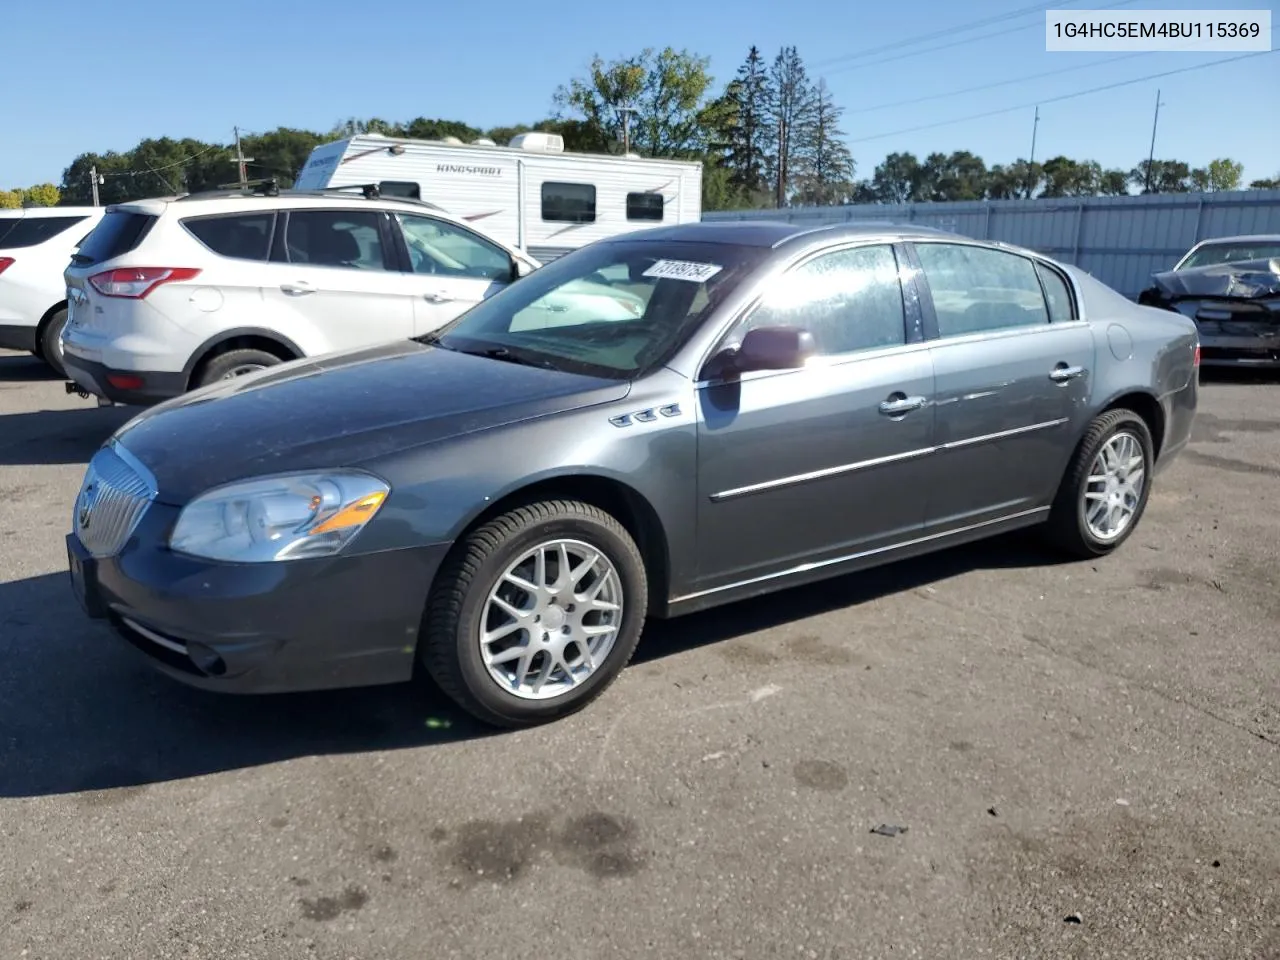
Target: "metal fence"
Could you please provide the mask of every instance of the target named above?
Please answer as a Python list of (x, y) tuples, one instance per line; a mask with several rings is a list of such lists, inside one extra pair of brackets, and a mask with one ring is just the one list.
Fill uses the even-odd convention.
[(1280, 233), (1280, 189), (1229, 192), (935, 203), (873, 204), (826, 207), (800, 207), (777, 210), (723, 211), (703, 213), (703, 220), (743, 220), (780, 219), (800, 223), (822, 223), (858, 220), (885, 220), (936, 227), (974, 238), (1002, 241), (1032, 249), (1080, 267), (1126, 296), (1134, 297), (1149, 284), (1151, 273), (1169, 268), (1198, 240), (1242, 234)]

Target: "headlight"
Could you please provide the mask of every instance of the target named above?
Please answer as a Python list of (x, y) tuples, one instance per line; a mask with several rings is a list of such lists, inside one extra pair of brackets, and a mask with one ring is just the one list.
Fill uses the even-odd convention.
[(246, 563), (324, 557), (336, 554), (358, 534), (381, 507), (390, 489), (384, 482), (366, 473), (346, 471), (300, 475), (283, 475), (230, 484), (201, 494), (183, 509), (170, 538), (170, 547), (176, 552), (214, 560)]

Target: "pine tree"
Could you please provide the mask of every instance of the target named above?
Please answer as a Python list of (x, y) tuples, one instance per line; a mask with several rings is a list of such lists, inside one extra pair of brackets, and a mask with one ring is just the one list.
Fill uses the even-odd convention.
[(796, 47), (782, 47), (770, 70), (769, 111), (771, 144), (769, 170), (776, 206), (785, 207), (790, 197), (792, 185), (791, 179), (797, 158), (797, 145), (810, 135), (816, 111), (815, 93)]
[(753, 45), (727, 92), (735, 111), (728, 134), (727, 164), (732, 171), (731, 182), (747, 197), (767, 191), (765, 163), (769, 140), (769, 123), (768, 114), (770, 103), (769, 77), (762, 57), (757, 47)]
[(797, 136), (795, 178), (798, 202), (807, 205), (834, 205), (848, 202), (854, 190), (855, 163), (838, 125), (844, 108), (837, 106), (824, 80), (820, 78), (813, 96), (812, 120), (801, 136)]

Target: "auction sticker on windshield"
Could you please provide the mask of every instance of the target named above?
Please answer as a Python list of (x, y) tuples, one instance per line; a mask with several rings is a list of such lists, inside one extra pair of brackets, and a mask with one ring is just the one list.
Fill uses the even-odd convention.
[(659, 260), (643, 272), (643, 276), (648, 277), (686, 280), (691, 282), (702, 283), (708, 280), (723, 269), (721, 265), (693, 262), (669, 260)]

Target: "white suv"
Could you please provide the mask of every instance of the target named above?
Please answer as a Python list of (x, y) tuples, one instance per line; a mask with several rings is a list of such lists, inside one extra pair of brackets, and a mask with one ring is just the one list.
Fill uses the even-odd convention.
[(35, 207), (0, 211), (0, 348), (20, 350), (32, 353), (44, 360), (60, 374), (66, 374), (60, 363), (59, 338), (66, 315), (66, 290), (63, 273), (77, 246), (101, 219), (105, 211), (100, 207)]
[(428, 203), (382, 197), (371, 187), (362, 193), (278, 191), (221, 193), (132, 202), (112, 206), (64, 271), (70, 312), (63, 334), (63, 359), (74, 390), (117, 403), (148, 406), (216, 381), (284, 362), (428, 333), (539, 266), (538, 262)]

